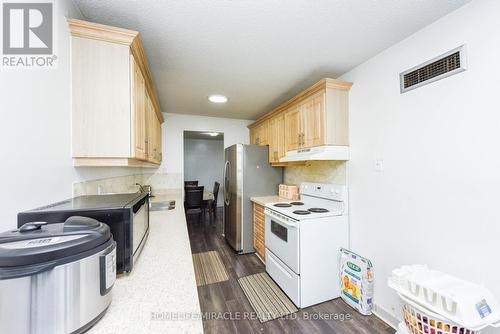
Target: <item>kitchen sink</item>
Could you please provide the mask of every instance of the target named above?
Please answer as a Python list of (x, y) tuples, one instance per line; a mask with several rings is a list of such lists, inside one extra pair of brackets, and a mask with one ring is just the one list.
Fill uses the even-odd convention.
[(172, 201), (152, 202), (150, 204), (150, 211), (164, 211), (171, 210), (175, 208), (175, 202), (173, 199)]

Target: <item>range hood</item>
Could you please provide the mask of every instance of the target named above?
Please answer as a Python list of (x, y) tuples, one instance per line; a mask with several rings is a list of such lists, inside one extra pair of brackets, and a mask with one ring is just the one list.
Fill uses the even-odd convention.
[(349, 160), (349, 146), (340, 146), (327, 145), (321, 146), (300, 149), (298, 150), (288, 151), (284, 157), (280, 159), (280, 162), (308, 161), (323, 160), (337, 160), (344, 161)]

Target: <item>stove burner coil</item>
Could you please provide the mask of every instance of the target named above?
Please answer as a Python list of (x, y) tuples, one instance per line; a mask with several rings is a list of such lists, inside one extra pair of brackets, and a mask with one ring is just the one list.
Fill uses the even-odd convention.
[(292, 205), (288, 203), (277, 203), (272, 206), (277, 207), (283, 208), (290, 207), (292, 206)]
[(324, 208), (311, 208), (307, 210), (313, 213), (326, 213), (330, 211)]
[(301, 215), (306, 215), (311, 213), (310, 211), (306, 210), (297, 210), (293, 211), (294, 214)]

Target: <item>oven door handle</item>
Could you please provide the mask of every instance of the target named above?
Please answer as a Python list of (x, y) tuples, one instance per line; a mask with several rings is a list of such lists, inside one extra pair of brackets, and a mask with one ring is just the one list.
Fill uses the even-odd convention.
[(274, 218), (271, 216), (269, 216), (272, 221), (276, 222), (276, 223), (285, 227), (293, 228), (297, 228), (298, 227), (297, 224), (293, 223), (290, 223), (282, 220), (278, 218)]

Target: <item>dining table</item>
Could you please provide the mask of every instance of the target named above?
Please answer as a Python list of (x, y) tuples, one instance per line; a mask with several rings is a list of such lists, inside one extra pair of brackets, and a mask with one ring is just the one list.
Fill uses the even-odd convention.
[[(203, 196), (203, 201), (209, 201), (214, 200), (214, 196), (213, 192), (212, 192), (208, 190), (204, 189)], [(186, 188), (193, 187), (198, 187), (196, 186), (190, 186), (188, 185), (184, 187)]]
[(203, 196), (203, 200), (205, 201), (209, 201), (214, 200), (214, 195), (211, 191), (205, 190), (204, 189)]

